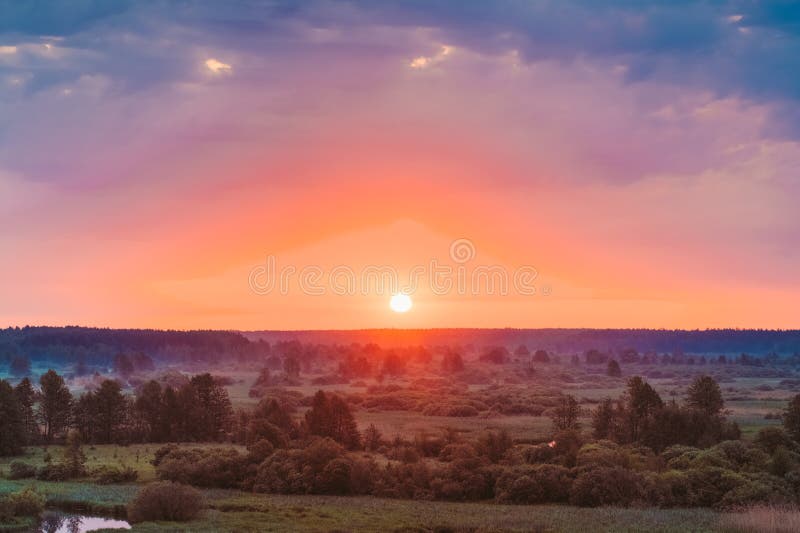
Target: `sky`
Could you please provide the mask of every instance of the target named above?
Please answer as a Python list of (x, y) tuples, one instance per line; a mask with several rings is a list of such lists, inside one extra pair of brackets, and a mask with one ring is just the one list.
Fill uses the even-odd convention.
[[(396, 327), (509, 327), (798, 328), (800, 292), (800, 3), (785, 1), (574, 0), (410, 1), (29, 1), (0, 0), (0, 326), (49, 325), (176, 328), (301, 329)], [(394, 292), (407, 292), (414, 304), (407, 313), (394, 313), (388, 304)], [(396, 285), (365, 282), (365, 271), (396, 275)], [(433, 263), (450, 277), (453, 287), (431, 285)], [(412, 285), (411, 273), (422, 269), (422, 281)]]

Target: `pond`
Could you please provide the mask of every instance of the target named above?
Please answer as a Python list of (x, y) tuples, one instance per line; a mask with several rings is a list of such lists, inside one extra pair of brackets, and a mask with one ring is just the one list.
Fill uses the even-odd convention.
[(36, 531), (39, 533), (84, 533), (104, 529), (130, 529), (131, 527), (128, 521), (103, 517), (66, 513), (54, 511), (46, 511), (43, 516)]

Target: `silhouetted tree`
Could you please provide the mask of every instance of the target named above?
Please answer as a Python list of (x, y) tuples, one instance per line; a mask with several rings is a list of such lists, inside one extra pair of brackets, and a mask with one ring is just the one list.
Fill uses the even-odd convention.
[(26, 444), (25, 439), (25, 428), (19, 403), (17, 397), (14, 393), (14, 390), (8, 382), (4, 380), (0, 380), (0, 456), (15, 455), (22, 451), (22, 447)]
[(30, 359), (24, 356), (16, 356), (11, 359), (9, 370), (11, 375), (18, 376), (26, 376), (30, 374), (31, 370), (31, 364)]
[(93, 395), (96, 406), (95, 410), (97, 422), (96, 427), (98, 434), (98, 438), (97, 442), (104, 443), (118, 442), (120, 437), (119, 431), (126, 420), (127, 402), (121, 391), (121, 386), (117, 381), (108, 379), (103, 381), (98, 389)]
[(628, 379), (627, 397), (628, 428), (631, 441), (638, 441), (640, 434), (640, 428), (650, 415), (663, 406), (663, 402), (657, 392), (646, 382), (639, 375)]
[(44, 426), (45, 438), (48, 443), (52, 441), (53, 437), (67, 427), (70, 422), (72, 403), (72, 396), (65, 384), (63, 378), (51, 369), (40, 377), (41, 399), (38, 411), (39, 418)]
[(283, 368), (286, 375), (292, 378), (296, 378), (300, 376), (301, 366), (297, 356), (290, 355), (284, 358), (283, 364)]
[(443, 357), (442, 364), (442, 368), (444, 372), (451, 373), (460, 372), (464, 370), (465, 367), (463, 359), (460, 354), (455, 352), (453, 353), (446, 353)]
[(593, 434), (596, 439), (612, 439), (615, 435), (615, 417), (614, 404), (612, 400), (607, 398), (601, 402), (592, 414), (592, 422)]
[(137, 391), (133, 407), (143, 425), (147, 440), (153, 442), (162, 442), (166, 436), (163, 431), (162, 416), (163, 405), (162, 404), (162, 389), (160, 384), (156, 380), (151, 380), (140, 387)]
[(25, 377), (14, 389), (20, 408), (24, 428), (26, 444), (32, 444), (38, 441), (39, 435), (39, 428), (36, 419), (34, 408), (36, 400), (36, 392), (29, 378)]
[[(539, 349), (534, 353), (533, 358), (533, 363), (541, 363), (545, 364), (550, 362), (549, 354), (545, 350)], [(575, 356), (576, 361), (578, 356)]]
[(783, 416), (783, 425), (787, 432), (795, 442), (800, 442), (800, 394), (793, 397), (789, 402)]
[(710, 416), (716, 415), (724, 408), (724, 403), (721, 391), (719, 386), (715, 380), (709, 376), (701, 376), (696, 378), (687, 391), (687, 404), (691, 407), (702, 411)]
[(551, 416), (553, 426), (556, 431), (573, 430), (579, 429), (580, 425), (578, 420), (580, 413), (580, 408), (575, 398), (571, 395), (561, 396)]
[(198, 418), (192, 423), (195, 425), (194, 438), (198, 440), (219, 440), (226, 432), (230, 431), (233, 415), (231, 403), (227, 391), (221, 387), (209, 373), (192, 376), (189, 386), (193, 387), (196, 404), (195, 414)]
[(615, 360), (611, 359), (608, 363), (607, 370), (607, 375), (611, 377), (621, 377), (622, 373), (619, 363)]
[(350, 410), (345, 401), (335, 395), (327, 395), (321, 390), (314, 395), (311, 409), (306, 412), (305, 419), (307, 429), (310, 434), (325, 437), (329, 437), (352, 450), (360, 446), (360, 436), (354, 419)]

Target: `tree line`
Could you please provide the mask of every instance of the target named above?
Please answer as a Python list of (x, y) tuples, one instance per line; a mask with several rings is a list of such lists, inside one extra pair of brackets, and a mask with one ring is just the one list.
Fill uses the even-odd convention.
[(139, 388), (134, 396), (125, 395), (118, 381), (109, 379), (103, 380), (97, 389), (74, 396), (67, 387), (62, 376), (50, 369), (40, 377), (38, 390), (27, 377), (13, 387), (6, 380), (0, 380), (0, 455), (13, 455), (19, 453), (24, 446), (42, 443), (47, 444), (64, 439), (69, 429), (75, 429), (83, 442), (102, 444), (110, 443), (185, 441), (220, 441), (229, 436), (233, 419), (232, 407), (226, 390), (214, 377), (207, 373), (193, 376), (180, 386), (163, 385), (156, 381), (149, 381)]

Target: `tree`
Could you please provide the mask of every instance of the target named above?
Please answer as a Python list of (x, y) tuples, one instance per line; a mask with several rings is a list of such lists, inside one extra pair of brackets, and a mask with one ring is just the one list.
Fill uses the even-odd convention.
[(114, 373), (121, 377), (126, 378), (133, 374), (135, 370), (133, 363), (128, 355), (121, 353), (115, 356), (113, 363)]
[(25, 429), (26, 443), (31, 444), (36, 442), (39, 437), (39, 428), (35, 418), (34, 406), (36, 399), (36, 392), (32, 385), (30, 379), (26, 377), (13, 389), (18, 401)]
[(793, 397), (789, 402), (783, 416), (783, 424), (787, 432), (796, 442), (800, 442), (800, 394)]
[(11, 359), (9, 370), (12, 375), (17, 376), (26, 376), (30, 374), (31, 370), (31, 364), (30, 360), (26, 357), (22, 356), (17, 356)]
[(641, 426), (655, 411), (663, 406), (663, 402), (657, 392), (646, 382), (639, 375), (628, 379), (627, 402), (627, 407), (630, 437), (633, 442), (639, 439)]
[(117, 381), (106, 379), (102, 383), (94, 395), (96, 406), (97, 429), (100, 443), (109, 443), (116, 442), (119, 437), (118, 431), (124, 422), (126, 417), (126, 400), (121, 391), (121, 386)]
[(300, 363), (297, 357), (289, 355), (284, 359), (283, 364), (284, 371), (288, 377), (292, 378), (296, 378), (300, 376), (301, 367)]
[(358, 448), (360, 444), (360, 436), (354, 418), (346, 402), (337, 395), (327, 395), (321, 390), (314, 395), (311, 408), (305, 415), (306, 426), (310, 434), (325, 437), (329, 437), (350, 449)]
[(580, 413), (580, 408), (575, 398), (571, 395), (567, 395), (561, 397), (551, 416), (551, 419), (555, 430), (559, 431), (570, 430), (577, 430), (580, 426), (578, 420)]
[(689, 388), (687, 396), (687, 404), (691, 407), (702, 411), (710, 416), (718, 415), (724, 406), (724, 403), (719, 385), (711, 376), (701, 376), (696, 378)]
[(463, 371), (465, 367), (462, 356), (459, 353), (456, 352), (452, 353), (448, 353), (443, 356), (442, 364), (442, 368), (444, 372), (450, 373), (454, 373)]
[(192, 376), (190, 385), (194, 390), (196, 401), (196, 410), (197, 420), (193, 422), (196, 430), (195, 437), (199, 440), (219, 440), (224, 434), (230, 430), (233, 417), (233, 411), (227, 391), (208, 373)]
[(166, 437), (162, 421), (162, 391), (161, 386), (156, 380), (151, 380), (138, 389), (134, 405), (134, 409), (144, 426), (144, 430), (147, 435), (147, 439), (152, 442), (160, 442)]
[(613, 401), (608, 398), (601, 402), (592, 414), (592, 422), (593, 434), (596, 439), (609, 439), (613, 438), (615, 431), (615, 413)]
[(607, 375), (611, 377), (621, 377), (622, 373), (619, 363), (615, 360), (611, 359), (608, 363), (607, 370)]
[(63, 464), (67, 471), (70, 478), (80, 477), (85, 475), (86, 471), (85, 467), (86, 457), (82, 450), (79, 431), (72, 430), (67, 433), (66, 445), (63, 452)]
[(0, 380), (0, 456), (13, 455), (19, 454), (25, 444), (25, 428), (19, 403), (13, 389), (9, 383), (4, 380)]
[(398, 376), (404, 374), (406, 370), (406, 363), (405, 359), (399, 356), (395, 352), (391, 352), (384, 358), (382, 369), (382, 373), (389, 376)]
[(488, 362), (494, 364), (503, 364), (509, 361), (510, 354), (508, 349), (503, 346), (495, 347), (490, 349), (479, 357), (479, 360), (483, 362)]
[(538, 363), (549, 363), (550, 359), (549, 355), (545, 350), (539, 349), (534, 353), (533, 358), (533, 362)]
[(41, 392), (41, 400), (38, 411), (39, 417), (44, 426), (46, 442), (52, 442), (53, 437), (69, 425), (73, 398), (65, 384), (63, 378), (51, 369), (40, 378)]

